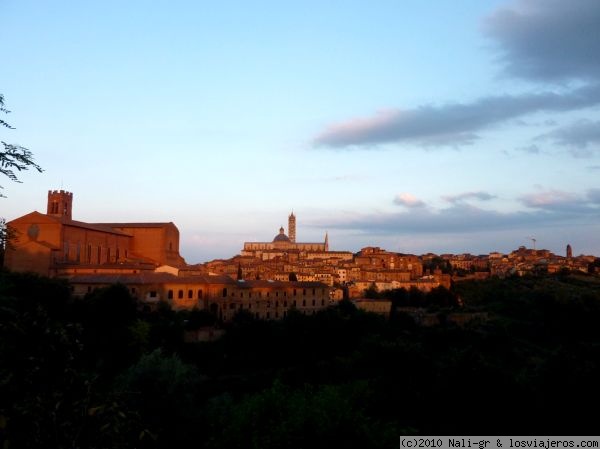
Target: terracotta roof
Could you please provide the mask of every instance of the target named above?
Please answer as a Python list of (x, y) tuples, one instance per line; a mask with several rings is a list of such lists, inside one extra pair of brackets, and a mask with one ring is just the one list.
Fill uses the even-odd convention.
[[(131, 237), (131, 235), (115, 229), (106, 224), (96, 223), (89, 223), (73, 220), (57, 219), (57, 221), (61, 222), (65, 225), (104, 232), (124, 236)], [(54, 218), (53, 216), (49, 218)]]
[(146, 222), (148, 223), (140, 222), (134, 222), (130, 223), (97, 223), (97, 225), (103, 226), (107, 226), (113, 228), (125, 227), (134, 228), (158, 228), (174, 224), (171, 222)]
[(228, 276), (209, 276), (203, 275), (179, 277), (168, 273), (153, 273), (119, 274), (86, 274), (65, 276), (70, 282), (81, 283), (88, 283), (93, 284), (97, 283), (114, 284), (118, 283), (125, 284), (149, 284), (162, 283), (189, 284), (198, 283), (227, 284), (231, 285), (236, 282)]

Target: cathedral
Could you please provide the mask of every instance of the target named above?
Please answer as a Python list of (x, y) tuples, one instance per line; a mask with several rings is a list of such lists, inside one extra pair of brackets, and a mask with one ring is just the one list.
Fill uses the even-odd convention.
[(288, 235), (286, 235), (283, 227), (279, 228), (279, 233), (275, 236), (271, 242), (245, 242), (241, 255), (256, 257), (263, 260), (268, 260), (291, 253), (324, 252), (329, 252), (328, 237), (326, 232), (323, 243), (300, 243), (296, 242), (296, 218), (293, 212), (288, 216)]

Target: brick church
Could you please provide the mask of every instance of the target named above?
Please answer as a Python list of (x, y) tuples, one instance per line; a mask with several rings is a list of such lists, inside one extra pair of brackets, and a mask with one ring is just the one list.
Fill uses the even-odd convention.
[(87, 223), (72, 219), (73, 193), (62, 190), (53, 190), (48, 192), (46, 215), (35, 210), (6, 224), (13, 234), (5, 255), (5, 266), (12, 271), (32, 271), (42, 275), (51, 276), (79, 273), (127, 273), (134, 273), (145, 270), (154, 270), (157, 266), (168, 265), (174, 267), (184, 266), (185, 262), (179, 253), (179, 231), (172, 222), (162, 223)]

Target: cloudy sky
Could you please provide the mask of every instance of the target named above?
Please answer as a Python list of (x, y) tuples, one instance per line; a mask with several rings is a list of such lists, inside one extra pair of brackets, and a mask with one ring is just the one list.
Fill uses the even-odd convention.
[(298, 241), (320, 241), (328, 230), (332, 249), (355, 251), (370, 244), (405, 253), (510, 251), (537, 238), (537, 245), (562, 254), (568, 242), (577, 254), (600, 254), (600, 2), (595, 0), (330, 1), (237, 1), (203, 2), (176, 0), (148, 2), (107, 0), (102, 2), (5, 0), (0, 1), (2, 56), (0, 67), (0, 90), (11, 113), (4, 117), (16, 130), (0, 129), (0, 140), (29, 147), (45, 171), (23, 173), (21, 185), (2, 179), (4, 199), (0, 199), (0, 215), (10, 220), (33, 210), (45, 211), (47, 190), (62, 188), (74, 192), (74, 218), (86, 221), (174, 221), (181, 231), (181, 252), (189, 263), (236, 255), (246, 240), (270, 241), (293, 209), (298, 219)]

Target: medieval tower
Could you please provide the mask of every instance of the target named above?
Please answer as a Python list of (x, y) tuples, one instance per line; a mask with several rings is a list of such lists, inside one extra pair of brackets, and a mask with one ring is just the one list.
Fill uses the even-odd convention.
[(296, 242), (296, 218), (293, 212), (289, 215), (288, 220), (288, 235), (291, 242), (294, 243)]
[(57, 217), (63, 217), (68, 220), (72, 220), (72, 207), (73, 193), (62, 190), (48, 190), (47, 215), (51, 215)]

